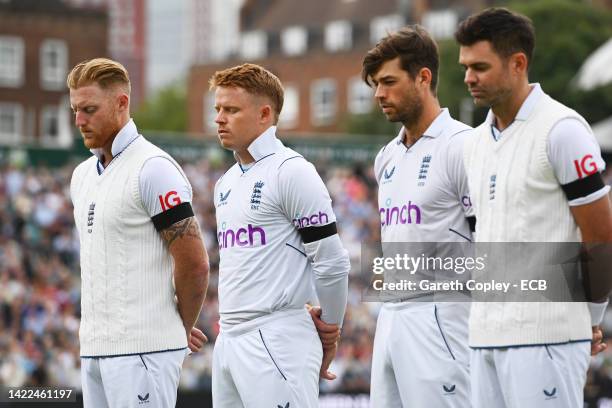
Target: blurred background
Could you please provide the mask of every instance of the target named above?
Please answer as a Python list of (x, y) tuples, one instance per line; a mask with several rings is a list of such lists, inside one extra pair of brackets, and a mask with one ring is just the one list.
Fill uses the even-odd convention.
[[(541, 0), (535, 1), (445, 0), (139, 0), (0, 0), (0, 386), (65, 386), (80, 389), (78, 330), (80, 309), (79, 252), (68, 189), (72, 169), (88, 155), (72, 123), (65, 78), (72, 66), (85, 59), (106, 55), (121, 62), (129, 70), (132, 83), (132, 114), (141, 133), (179, 159), (193, 186), (195, 208), (211, 258), (211, 277), (208, 295), (198, 323), (211, 341), (202, 351), (186, 358), (180, 384), (178, 406), (210, 406), (212, 348), (219, 329), (216, 284), (218, 277), (218, 253), (212, 191), (215, 182), (233, 162), (231, 155), (218, 147), (215, 133), (213, 99), (206, 83), (214, 71), (248, 61), (261, 64), (279, 76), (285, 87), (285, 103), (279, 125), (279, 137), (316, 164), (332, 196), (342, 239), (350, 253), (355, 274), (359, 268), (360, 242), (380, 238), (375, 185), (371, 167), (376, 151), (397, 133), (398, 127), (387, 122), (374, 104), (372, 91), (360, 79), (361, 57), (385, 34), (409, 23), (420, 23), (429, 30), (440, 44), (441, 62), (439, 93), (442, 104), (464, 123), (478, 125), (486, 111), (475, 109), (462, 81), (463, 74), (452, 35), (458, 23), (473, 12), (492, 5), (506, 6), (531, 16), (536, 28), (537, 44), (529, 79), (541, 83), (547, 93), (580, 112), (592, 125), (607, 164), (612, 162), (612, 0)], [(332, 369), (339, 379), (321, 384), (321, 407), (367, 407), (373, 336), (379, 304), (362, 303), (360, 281), (352, 279), (342, 341)], [(592, 360), (585, 395), (587, 407), (612, 407), (612, 347)], [(603, 324), (607, 334), (612, 337), (612, 313), (608, 313)], [(612, 182), (612, 171), (605, 172), (606, 183)]]

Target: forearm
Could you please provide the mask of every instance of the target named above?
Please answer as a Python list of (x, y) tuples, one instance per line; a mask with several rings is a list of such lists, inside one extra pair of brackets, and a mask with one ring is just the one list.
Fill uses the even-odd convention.
[(178, 302), (178, 309), (184, 325), (188, 332), (196, 322), (204, 300), (208, 284), (209, 263), (207, 253), (203, 243), (199, 227), (195, 217), (189, 217), (161, 231), (161, 236), (166, 243), (174, 260), (174, 275), (175, 291)]
[(315, 276), (315, 287), (322, 311), (321, 320), (330, 324), (335, 324), (341, 327), (346, 308), (348, 292), (348, 275), (338, 275), (334, 276)]
[(209, 272), (208, 262), (203, 261), (197, 265), (176, 265), (174, 273), (175, 279), (175, 289), (178, 302), (178, 310), (186, 330), (190, 330), (195, 324), (197, 320), (204, 301), (208, 284), (208, 270)]
[(350, 263), (347, 251), (343, 247), (337, 234), (318, 241), (305, 244), (306, 252), (312, 262), (314, 273), (314, 279), (315, 289), (321, 306), (322, 312), (321, 318), (324, 322), (341, 326), (342, 324), (347, 302), (348, 290), (348, 276), (350, 268)]

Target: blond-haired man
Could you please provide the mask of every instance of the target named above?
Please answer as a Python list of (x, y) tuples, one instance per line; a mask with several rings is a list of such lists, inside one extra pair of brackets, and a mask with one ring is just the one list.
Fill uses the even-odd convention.
[(191, 205), (192, 189), (180, 166), (166, 153), (149, 142), (138, 132), (129, 112), (130, 84), (128, 73), (122, 65), (109, 59), (98, 58), (77, 64), (67, 78), (71, 106), (85, 145), (94, 154), (74, 169), (70, 189), (76, 226), (79, 233), (82, 283), (80, 341), (81, 350), (83, 398), (85, 407), (137, 407), (144, 403), (151, 407), (175, 406), (180, 369), (188, 348), (198, 351), (206, 337), (194, 326), (204, 299), (208, 277), (208, 258)]
[[(237, 161), (216, 184), (214, 192), (220, 254), (219, 281), (219, 307), (221, 319), (221, 332), (215, 345), (212, 382), (213, 404), (216, 408), (232, 407), (318, 407), (318, 384), (319, 374), (324, 378), (334, 378), (326, 371), (336, 351), (337, 327), (341, 326), (346, 305), (349, 265), (348, 255), (340, 241), (328, 192), (315, 168), (299, 154), (283, 145), (276, 137), (276, 125), (283, 105), (283, 89), (278, 78), (262, 67), (252, 64), (245, 64), (214, 73), (209, 83), (215, 90), (216, 122), (221, 145), (233, 151)], [(315, 318), (315, 326), (304, 306), (317, 298), (322, 306), (321, 322)], [(323, 347), (316, 328), (325, 323), (332, 328), (332, 341)]]

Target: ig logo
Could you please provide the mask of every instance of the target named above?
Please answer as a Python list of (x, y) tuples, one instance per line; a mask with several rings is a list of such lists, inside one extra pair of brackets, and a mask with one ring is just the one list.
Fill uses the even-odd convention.
[(162, 195), (159, 195), (158, 198), (161, 205), (162, 211), (165, 211), (181, 203), (180, 197), (179, 197), (177, 192), (175, 191), (169, 191), (163, 198)]

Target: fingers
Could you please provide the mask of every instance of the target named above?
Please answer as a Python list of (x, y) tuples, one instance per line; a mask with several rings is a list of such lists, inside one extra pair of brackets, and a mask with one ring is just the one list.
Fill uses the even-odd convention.
[(322, 378), (328, 380), (334, 380), (338, 377), (336, 375), (328, 371), (321, 371), (320, 376)]
[(192, 352), (196, 352), (200, 351), (203, 346), (208, 340), (202, 331), (195, 327), (191, 329), (189, 336), (188, 347)]
[(607, 344), (603, 342), (603, 333), (600, 326), (595, 326), (592, 328), (593, 336), (591, 346), (591, 355), (594, 356), (603, 351), (607, 349)]
[(199, 329), (195, 327), (193, 327), (190, 333), (192, 337), (194, 337), (201, 341), (203, 343), (209, 342), (208, 341), (208, 340), (204, 333)]
[(336, 346), (328, 348), (323, 348), (323, 356), (321, 368), (320, 373), (320, 378), (328, 380), (333, 380), (337, 378), (337, 376), (329, 371), (328, 370), (336, 354), (337, 348)]

